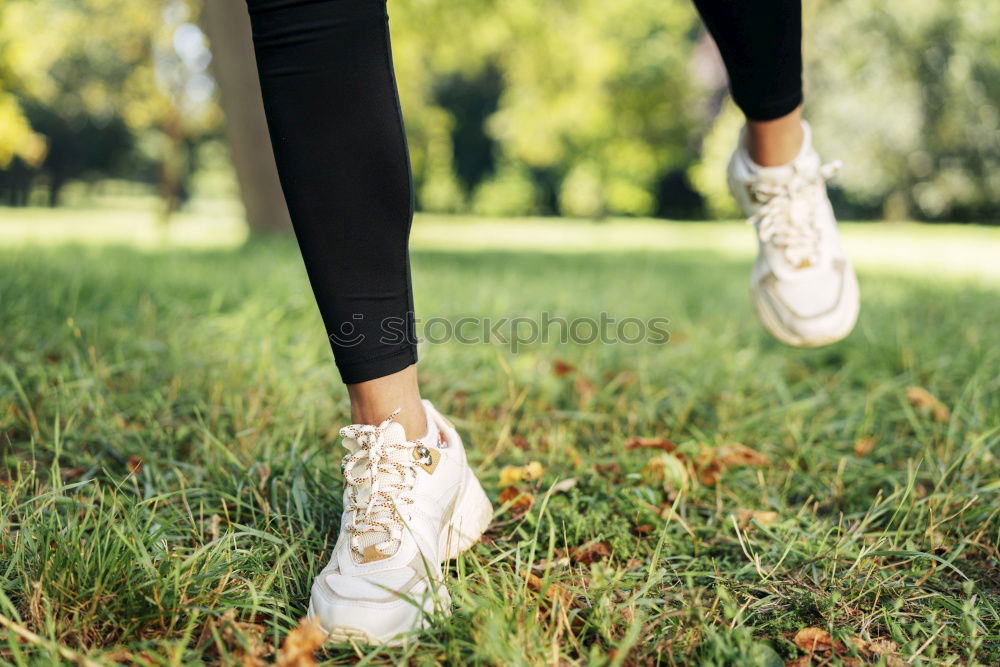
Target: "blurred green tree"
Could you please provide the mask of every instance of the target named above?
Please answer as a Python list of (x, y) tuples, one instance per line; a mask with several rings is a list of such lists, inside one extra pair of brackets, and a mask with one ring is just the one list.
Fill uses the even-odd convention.
[[(117, 0), (5, 0), (0, 20), (1, 65), (13, 85), (9, 93), (15, 95), (35, 131), (46, 138), (49, 150), (33, 165), (48, 184), (50, 204), (57, 205), (61, 189), (68, 180), (89, 174), (148, 176), (157, 182), (166, 215), (176, 209), (183, 196), (184, 183), (191, 170), (191, 140), (212, 130), (220, 119), (212, 99), (214, 84), (204, 71), (211, 56), (191, 22), (191, 7), (186, 0), (151, 0), (141, 3)], [(14, 135), (4, 126), (0, 128), (1, 142)]]
[(931, 0), (873, 3), (868, 0), (825, 0), (812, 6), (807, 22), (808, 96), (807, 109), (827, 154), (840, 153), (848, 164), (840, 180), (847, 199), (863, 213), (869, 211), (890, 218), (981, 220), (1000, 222), (1000, 41), (1000, 4), (970, 0)]
[[(389, 3), (397, 77), (408, 132), (418, 207), (441, 212), (473, 211), (484, 215), (553, 214), (599, 217), (608, 215), (735, 216), (724, 182), (724, 165), (742, 118), (732, 104), (721, 105), (721, 82), (705, 75), (706, 39), (690, 0), (393, 0)], [(822, 0), (806, 5), (807, 112), (823, 155), (846, 161), (835, 195), (841, 214), (846, 216), (999, 221), (1000, 209), (1000, 5), (972, 0)], [(221, 131), (221, 115), (206, 68), (210, 56), (196, 23), (203, 0), (0, 0), (0, 179), (0, 188), (21, 192), (32, 175), (43, 175), (55, 203), (62, 182), (88, 176), (126, 175), (158, 183), (167, 212), (178, 206), (195, 165), (194, 146)], [(207, 6), (204, 24), (217, 40), (216, 74), (235, 95), (227, 102), (230, 144), (249, 219), (258, 227), (285, 222), (259, 115), (231, 99), (245, 99), (254, 82), (242, 0), (219, 0)], [(214, 30), (208, 15), (220, 14)]]

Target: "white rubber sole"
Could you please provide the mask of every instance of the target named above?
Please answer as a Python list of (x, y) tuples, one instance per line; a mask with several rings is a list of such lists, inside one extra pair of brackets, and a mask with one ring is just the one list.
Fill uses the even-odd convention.
[(860, 296), (856, 276), (852, 268), (848, 267), (849, 282), (844, 289), (842, 309), (845, 315), (844, 319), (822, 335), (805, 338), (788, 329), (774, 313), (766, 295), (751, 285), (751, 298), (755, 313), (762, 325), (774, 338), (787, 345), (803, 348), (819, 347), (837, 342), (847, 337), (855, 327), (860, 307)]
[[(442, 563), (456, 558), (475, 544), (490, 525), (493, 515), (493, 507), (477, 478), (469, 467), (462, 489), (453, 509), (452, 514), (440, 536), (439, 547)], [(399, 634), (389, 638), (372, 636), (360, 628), (349, 626), (335, 626), (329, 629), (325, 643), (353, 643), (394, 647), (404, 646), (413, 639), (411, 634)], [(433, 613), (435, 607), (446, 613), (450, 613), (450, 596), (443, 585), (438, 585), (437, 600), (430, 600), (423, 606), (426, 613)], [(308, 616), (314, 617), (313, 604), (310, 600)]]

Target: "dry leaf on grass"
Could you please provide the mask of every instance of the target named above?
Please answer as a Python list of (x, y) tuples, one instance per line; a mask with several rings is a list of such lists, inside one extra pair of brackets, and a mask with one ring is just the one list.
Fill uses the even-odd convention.
[[(60, 476), (62, 480), (68, 482), (77, 479), (85, 473), (87, 469), (81, 466), (77, 467), (65, 468), (60, 469)], [(0, 479), (0, 485), (5, 481)]]
[(209, 652), (214, 655), (217, 649), (214, 645), (214, 638), (218, 636), (232, 660), (246, 667), (257, 667), (267, 664), (263, 657), (270, 656), (274, 651), (274, 647), (263, 639), (266, 631), (265, 625), (258, 623), (238, 621), (235, 609), (228, 609), (220, 617), (209, 617), (203, 627), (197, 643), (197, 647), (210, 646)]
[(860, 458), (865, 456), (871, 452), (876, 444), (874, 438), (870, 437), (863, 437), (856, 440), (853, 446), (853, 450), (856, 456)]
[(499, 500), (501, 504), (512, 503), (508, 509), (516, 516), (521, 516), (532, 508), (534, 501), (534, 497), (531, 493), (523, 492), (512, 486), (508, 486), (501, 490)]
[(725, 465), (730, 466), (746, 465), (755, 466), (765, 466), (770, 464), (769, 458), (740, 443), (730, 443), (718, 449), (716, 455), (719, 461)]
[(573, 600), (573, 595), (557, 583), (549, 583), (547, 587), (541, 578), (531, 573), (525, 574), (528, 587), (537, 593), (541, 594), (544, 587), (544, 597), (549, 601), (558, 603), (565, 608), (571, 607)]
[(501, 486), (510, 486), (521, 481), (531, 481), (539, 479), (544, 474), (544, 468), (539, 461), (534, 461), (524, 466), (507, 466), (501, 470), (499, 482)]
[(690, 478), (687, 466), (673, 454), (657, 454), (649, 459), (642, 472), (644, 477), (651, 482), (662, 484), (664, 490), (668, 492), (677, 491), (686, 491), (690, 485)]
[(833, 642), (829, 632), (818, 628), (808, 627), (798, 631), (794, 638), (794, 643), (802, 650), (808, 652), (819, 652), (828, 651), (833, 648)]
[(883, 639), (867, 641), (858, 637), (851, 637), (846, 640), (854, 646), (858, 653), (865, 657), (878, 656), (887, 656), (891, 659), (897, 652), (898, 648), (895, 642)]
[(534, 461), (523, 467), (523, 479), (529, 481), (540, 479), (544, 472), (544, 467), (539, 461)]
[(609, 476), (617, 475), (621, 471), (620, 464), (613, 461), (612, 462), (602, 463), (594, 463), (594, 470), (599, 474)]
[(552, 364), (552, 370), (554, 375), (558, 377), (563, 377), (571, 373), (576, 370), (575, 366), (567, 362), (560, 360), (555, 360)]
[(772, 523), (778, 518), (778, 513), (771, 511), (752, 510), (746, 509), (738, 509), (737, 514), (738, 523), (742, 527), (746, 527), (752, 520), (756, 520), (759, 524), (766, 525)]
[(717, 483), (728, 468), (745, 465), (754, 466), (766, 466), (770, 464), (770, 460), (765, 456), (740, 443), (731, 443), (715, 449), (707, 449), (700, 454), (695, 465), (699, 482), (707, 486), (711, 486)]
[(810, 667), (812, 664), (812, 657), (810, 654), (806, 654), (795, 659), (785, 662), (785, 667)]
[(870, 642), (867, 642), (867, 647), (873, 654), (881, 656), (884, 655), (894, 655), (898, 650), (896, 643), (890, 640), (874, 640)]
[(936, 422), (941, 423), (947, 422), (950, 416), (950, 411), (947, 405), (946, 405), (924, 388), (916, 386), (912, 386), (906, 389), (907, 401), (914, 407), (922, 411), (928, 411)]
[(138, 475), (142, 472), (143, 464), (143, 459), (137, 455), (133, 455), (128, 458), (127, 464), (131, 475)]
[(317, 619), (304, 619), (300, 621), (299, 625), (288, 634), (283, 643), (276, 662), (279, 667), (311, 667), (317, 664), (313, 654), (321, 647), (326, 638), (326, 634), (320, 626)]
[(521, 481), (522, 477), (522, 472), (520, 467), (514, 466), (506, 466), (501, 470), (499, 478), (499, 483), (502, 487), (506, 487)]
[(611, 550), (609, 546), (606, 542), (594, 542), (574, 549), (570, 554), (572, 560), (577, 563), (584, 564), (588, 564), (602, 560), (611, 556)]
[(675, 443), (665, 438), (653, 438), (635, 437), (628, 442), (625, 447), (628, 452), (637, 449), (659, 449), (667, 453), (671, 453), (677, 450)]

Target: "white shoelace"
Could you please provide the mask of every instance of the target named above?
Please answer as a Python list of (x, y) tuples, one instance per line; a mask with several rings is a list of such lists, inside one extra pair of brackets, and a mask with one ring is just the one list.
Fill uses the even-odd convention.
[(835, 161), (824, 165), (811, 175), (804, 177), (796, 172), (788, 182), (778, 184), (762, 182), (751, 184), (751, 194), (754, 200), (763, 203), (762, 207), (746, 221), (756, 227), (761, 241), (779, 248), (789, 264), (797, 268), (806, 268), (819, 262), (820, 230), (816, 224), (816, 209), (825, 191), (825, 183), (839, 171), (842, 162)]
[[(416, 477), (415, 467), (419, 462), (413, 455), (413, 448), (421, 445), (417, 442), (386, 443), (386, 431), (399, 411), (398, 409), (377, 426), (355, 424), (340, 429), (341, 437), (355, 439), (359, 449), (343, 457), (342, 468), (350, 504), (345, 509), (350, 510), (352, 518), (347, 527), (352, 550), (360, 560), (365, 556), (365, 550), (373, 545), (381, 555), (390, 555), (399, 546), (404, 526), (398, 507), (398, 503), (413, 504), (414, 500), (405, 494), (413, 488)], [(354, 476), (355, 468), (364, 460), (368, 462), (360, 476)]]

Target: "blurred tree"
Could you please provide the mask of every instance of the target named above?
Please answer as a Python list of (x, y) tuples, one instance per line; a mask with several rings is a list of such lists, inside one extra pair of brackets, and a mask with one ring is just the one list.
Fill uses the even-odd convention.
[(1000, 5), (969, 0), (929, 0), (893, 3), (864, 0), (825, 0), (815, 6), (810, 16), (807, 46), (810, 84), (808, 110), (817, 127), (820, 141), (842, 152), (848, 163), (840, 180), (850, 201), (861, 207), (879, 207), (888, 218), (915, 217), (925, 219), (974, 219), (998, 221), (1000, 215), (1000, 75)]
[[(204, 72), (210, 57), (198, 29), (189, 22), (191, 8), (185, 0), (150, 0), (141, 4), (122, 0), (5, 0), (0, 27), (3, 63), (15, 84), (14, 90), (38, 130), (51, 145), (37, 169), (48, 183), (50, 204), (57, 204), (61, 187), (68, 179), (85, 177), (91, 171), (110, 176), (120, 171), (137, 177), (136, 163), (156, 164), (155, 175), (167, 214), (175, 210), (183, 196), (184, 184), (191, 171), (191, 139), (211, 132), (220, 119), (211, 102), (213, 82)], [(0, 137), (8, 136), (7, 128), (0, 128)], [(121, 129), (127, 129), (127, 140), (123, 140)]]
[(203, 4), (200, 22), (212, 43), (212, 71), (220, 85), (220, 102), (225, 115), (226, 133), (248, 224), (254, 230), (267, 231), (290, 229), (290, 219), (280, 185), (267, 129), (253, 51), (250, 23), (245, 0), (211, 0)]
[(5, 18), (7, 14), (6, 0), (0, 0), (0, 169), (7, 167), (16, 157), (30, 165), (37, 165), (44, 157), (46, 146), (44, 137), (33, 130), (19, 100), (11, 91), (19, 86), (17, 75), (10, 66), (16, 47), (9, 33)]
[[(613, 4), (597, 0), (518, 0), (457, 3), (452, 0), (417, 0), (390, 6), (401, 95), (411, 137), (420, 204), (425, 208), (462, 208), (465, 201), (480, 213), (535, 212), (554, 202), (560, 214), (592, 216), (611, 214), (647, 215), (657, 210), (665, 175), (687, 165), (691, 138), (698, 126), (697, 87), (692, 84), (688, 65), (691, 46), (697, 36), (695, 12), (687, 1), (622, 0)], [(444, 115), (421, 113), (428, 107), (444, 110)], [(438, 192), (456, 192), (462, 196), (438, 198)]]
[[(418, 207), (431, 211), (473, 211), (484, 214), (552, 213), (598, 217), (608, 215), (734, 216), (724, 182), (725, 162), (742, 119), (732, 106), (723, 107), (701, 27), (689, 0), (395, 0), (389, 3), (397, 79), (407, 127)], [(158, 182), (168, 212), (180, 203), (195, 165), (193, 148), (221, 127), (204, 36), (197, 26), (199, 6), (204, 5), (203, 25), (215, 38), (215, 75), (223, 82), (221, 99), (230, 119), (227, 130), (249, 220), (256, 227), (281, 226), (286, 219), (259, 110), (242, 0), (0, 0), (0, 184), (19, 202), (32, 176), (43, 174), (54, 202), (65, 180), (117, 174)], [(842, 215), (998, 221), (1000, 210), (1000, 5), (972, 0), (822, 0), (806, 5), (807, 110), (822, 154), (846, 161), (836, 198)]]

